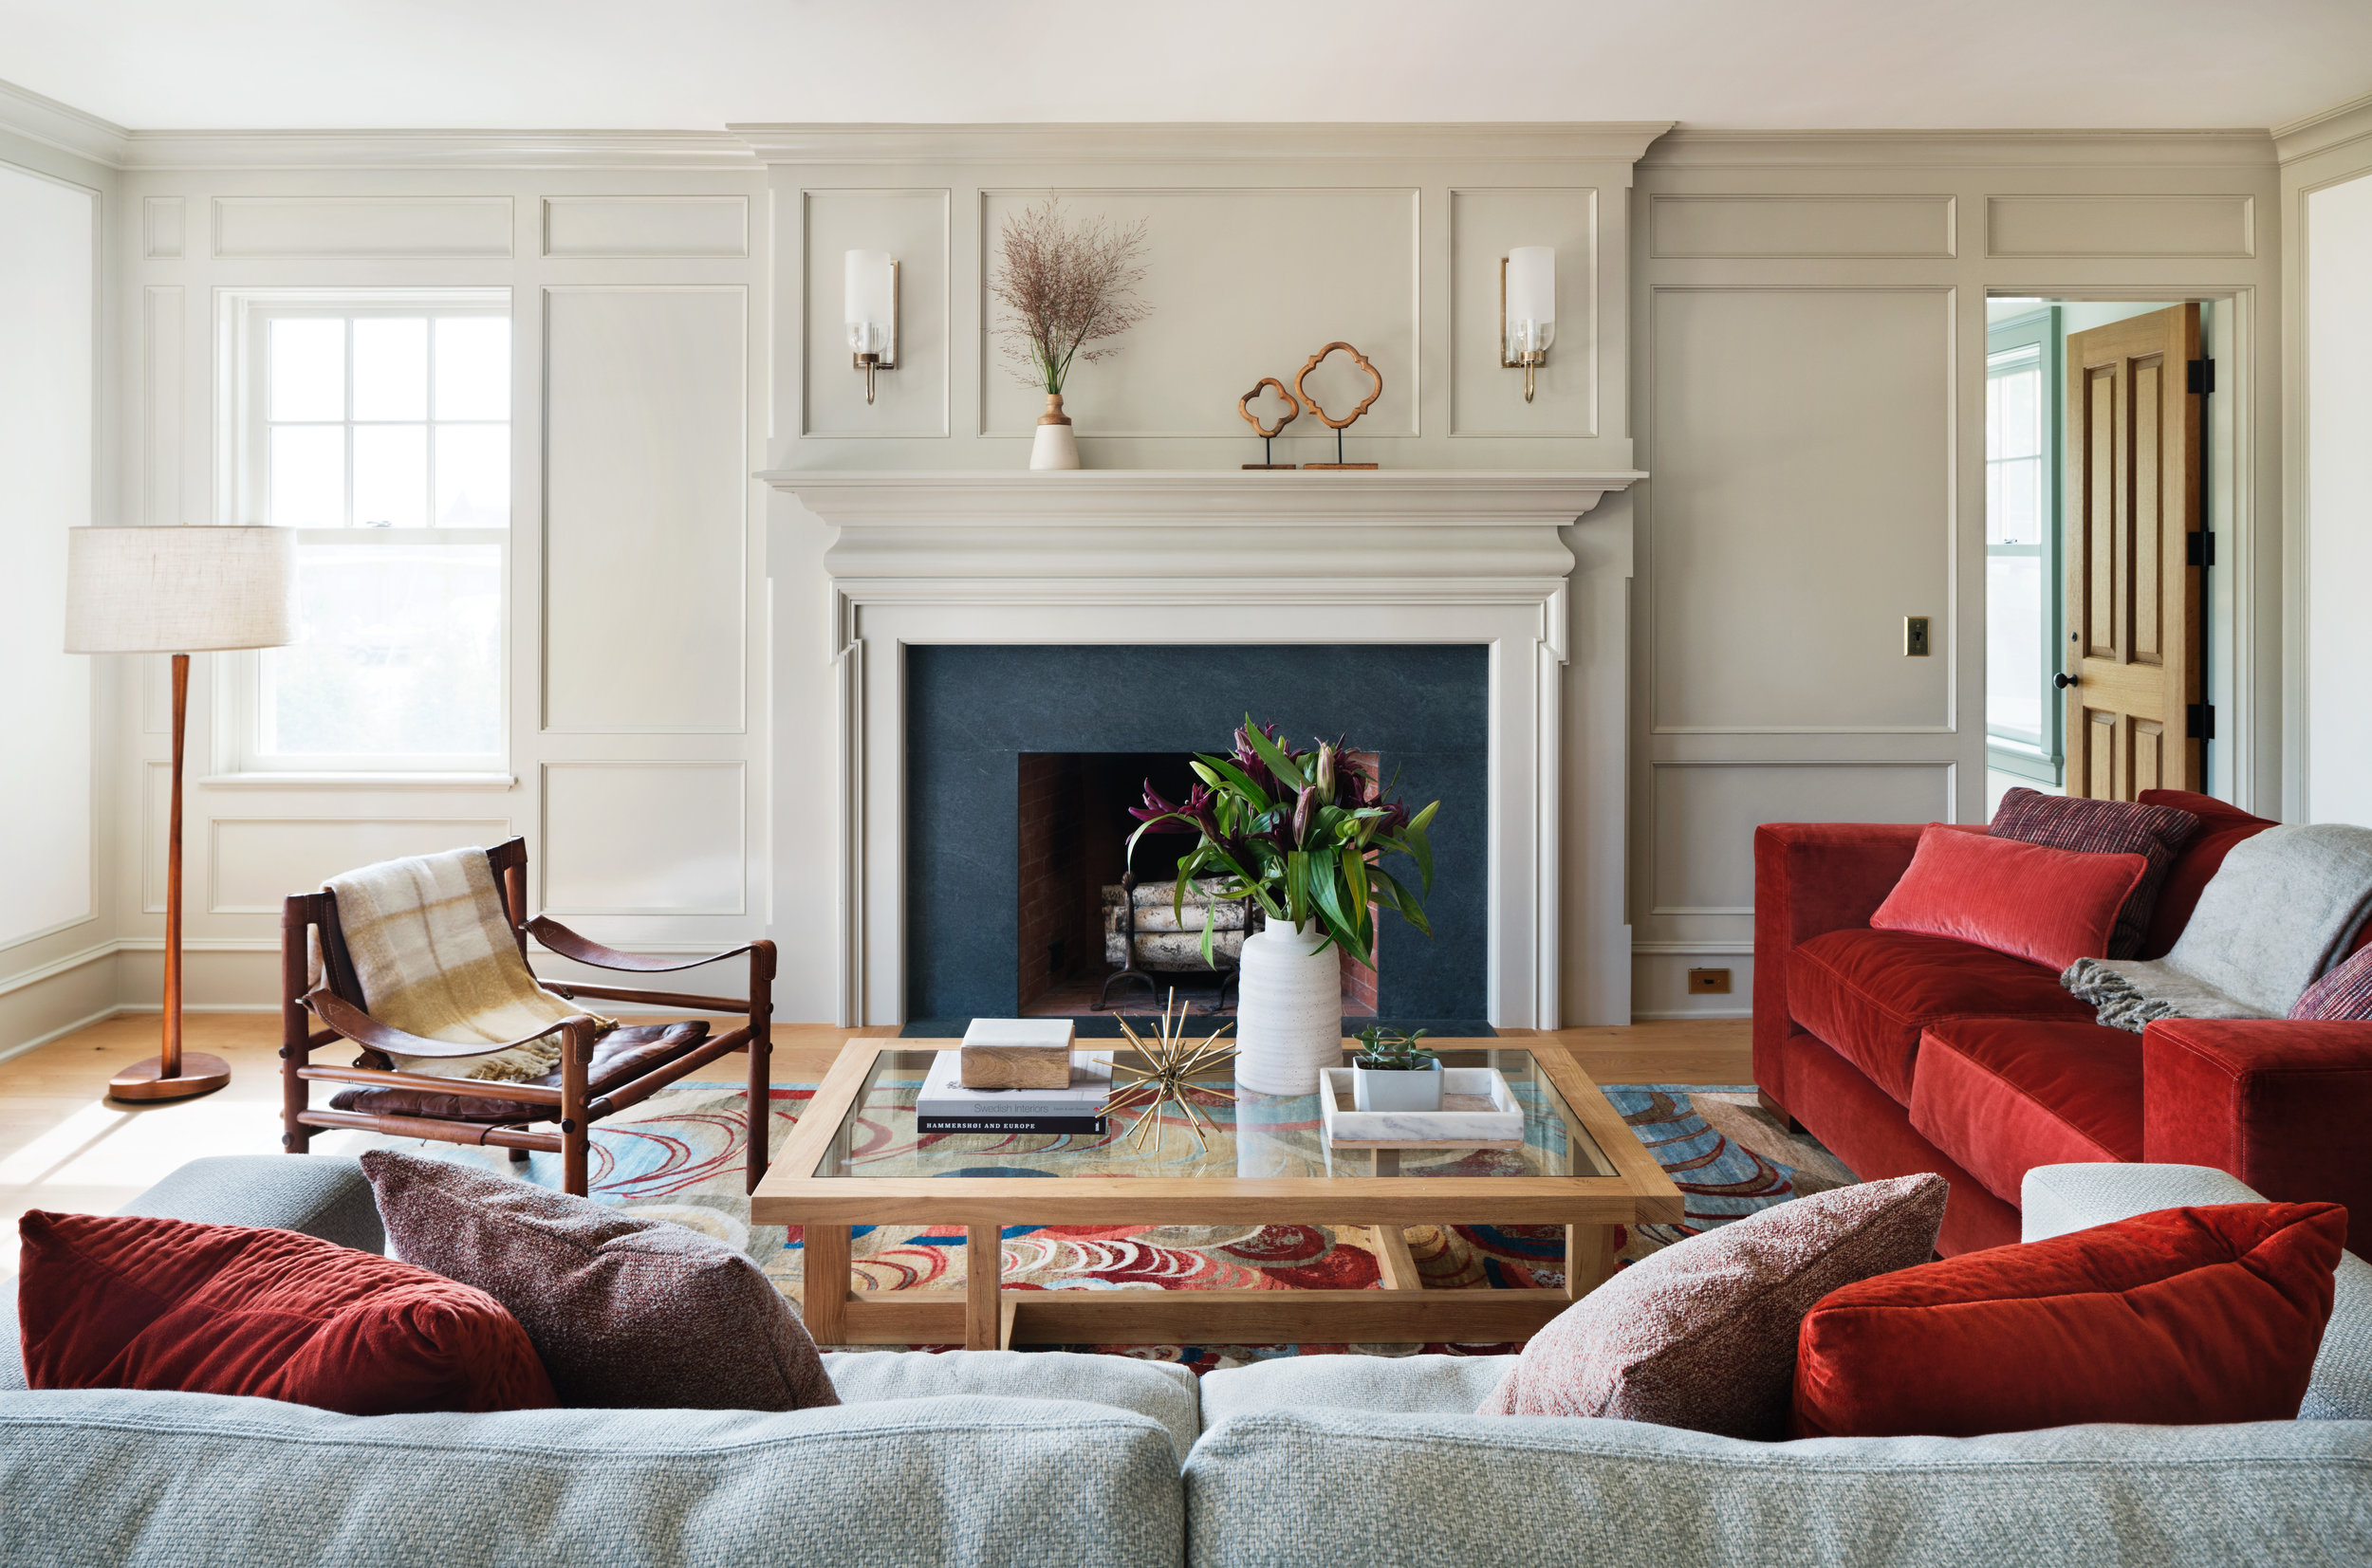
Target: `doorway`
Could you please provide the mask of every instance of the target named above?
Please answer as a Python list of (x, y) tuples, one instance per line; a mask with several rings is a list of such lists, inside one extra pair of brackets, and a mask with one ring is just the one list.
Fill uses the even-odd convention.
[(2207, 526), (2208, 401), (2213, 396), (2213, 303), (1989, 299), (1986, 391), (1987, 795), (1989, 811), (2011, 787), (2125, 799), (2152, 787), (2207, 788), (2214, 714), (2208, 694), (2214, 534)]

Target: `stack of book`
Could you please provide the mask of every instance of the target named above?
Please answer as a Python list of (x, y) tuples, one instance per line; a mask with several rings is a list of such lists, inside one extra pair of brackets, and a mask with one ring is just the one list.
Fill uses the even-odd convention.
[(973, 1089), (962, 1085), (959, 1051), (948, 1050), (937, 1054), (917, 1094), (916, 1107), (917, 1134), (1025, 1134), (1102, 1135), (1106, 1132), (1105, 1102), (1111, 1089), (1110, 1052), (1072, 1054), (1069, 1084), (1062, 1088)]

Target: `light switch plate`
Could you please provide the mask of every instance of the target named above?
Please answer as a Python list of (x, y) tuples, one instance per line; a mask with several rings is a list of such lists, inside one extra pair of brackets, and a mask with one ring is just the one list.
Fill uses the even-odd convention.
[(1907, 616), (1904, 621), (1904, 656), (1929, 656), (1931, 653), (1930, 633), (1930, 618), (1925, 616)]

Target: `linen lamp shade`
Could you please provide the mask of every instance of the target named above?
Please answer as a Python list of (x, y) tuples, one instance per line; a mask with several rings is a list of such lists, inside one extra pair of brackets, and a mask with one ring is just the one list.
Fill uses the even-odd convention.
[(288, 530), (259, 526), (81, 526), (68, 529), (68, 583), (65, 648), (67, 653), (181, 653), (269, 647), (295, 640), (293, 534)]

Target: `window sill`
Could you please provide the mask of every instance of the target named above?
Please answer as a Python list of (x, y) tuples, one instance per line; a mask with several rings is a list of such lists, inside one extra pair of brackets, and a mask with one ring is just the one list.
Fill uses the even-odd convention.
[(200, 787), (221, 789), (353, 789), (384, 790), (395, 789), (506, 791), (518, 787), (517, 776), (505, 772), (241, 772), (204, 776), (195, 781)]

